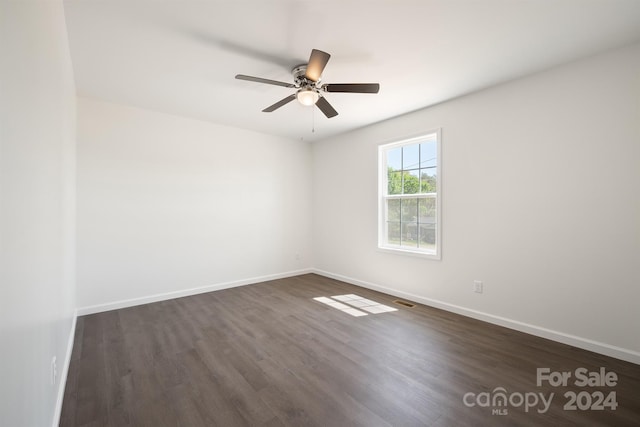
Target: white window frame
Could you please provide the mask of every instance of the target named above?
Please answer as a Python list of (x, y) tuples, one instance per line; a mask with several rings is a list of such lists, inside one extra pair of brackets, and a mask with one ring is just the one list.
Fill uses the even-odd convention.
[[(441, 260), (442, 252), (442, 147), (441, 129), (437, 129), (415, 136), (378, 145), (378, 178), (379, 182), (378, 193), (379, 206), (378, 217), (378, 249), (382, 251), (397, 254), (416, 256), (436, 260)], [(436, 193), (420, 193), (403, 195), (388, 195), (387, 152), (395, 148), (408, 145), (418, 144), (423, 141), (430, 140), (436, 137), (436, 155), (437, 159), (436, 170)], [(435, 249), (415, 248), (388, 243), (387, 199), (409, 199), (422, 197), (433, 197), (436, 201), (436, 229)]]

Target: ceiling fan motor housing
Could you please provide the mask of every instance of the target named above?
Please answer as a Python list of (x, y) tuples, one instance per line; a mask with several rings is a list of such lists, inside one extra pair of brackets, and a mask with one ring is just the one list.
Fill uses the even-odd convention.
[(300, 103), (306, 106), (310, 106), (315, 104), (319, 98), (319, 90), (317, 86), (317, 82), (312, 81), (305, 76), (307, 68), (307, 64), (302, 64), (293, 68), (292, 73), (295, 84), (299, 88), (296, 93), (296, 97)]
[(316, 84), (320, 82), (319, 78), (317, 82), (310, 80), (305, 76), (307, 68), (307, 64), (302, 64), (297, 66), (292, 69), (292, 73), (296, 86), (303, 88), (316, 88)]

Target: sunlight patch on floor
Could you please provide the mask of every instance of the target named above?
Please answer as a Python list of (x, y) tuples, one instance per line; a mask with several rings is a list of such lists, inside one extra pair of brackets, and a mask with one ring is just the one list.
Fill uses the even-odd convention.
[(317, 297), (312, 299), (342, 311), (356, 317), (365, 316), (369, 313), (374, 314), (397, 311), (396, 309), (359, 296), (354, 294), (348, 294), (344, 295), (337, 295), (330, 298), (326, 297)]

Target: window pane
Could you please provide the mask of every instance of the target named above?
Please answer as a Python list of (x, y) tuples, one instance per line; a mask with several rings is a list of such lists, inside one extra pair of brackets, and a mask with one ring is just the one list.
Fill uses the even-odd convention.
[(420, 189), (419, 178), (419, 170), (414, 170), (409, 172), (404, 172), (403, 177), (403, 194), (414, 194), (418, 193)]
[(420, 167), (424, 168), (437, 165), (437, 146), (435, 140), (431, 140), (420, 144)]
[(418, 200), (418, 213), (419, 211), (418, 220), (421, 223), (428, 223), (435, 224), (436, 208), (436, 199), (432, 197), (431, 198), (425, 197)]
[(398, 199), (387, 200), (387, 221), (400, 222), (401, 203), (402, 202)]
[(421, 169), (420, 172), (420, 177), (421, 193), (435, 193), (437, 188), (436, 186), (437, 178), (437, 168), (433, 168)]
[(417, 224), (418, 223), (414, 222), (404, 223), (401, 224), (402, 228), (402, 238), (401, 245), (403, 246), (418, 247), (418, 231)]
[(398, 222), (388, 222), (387, 225), (387, 243), (399, 245), (400, 243), (400, 223)]
[(394, 149), (387, 151), (387, 167), (393, 170), (402, 170), (402, 146)]
[(414, 145), (410, 145), (402, 147), (402, 169), (404, 170), (415, 169), (419, 168), (419, 154), (420, 152), (419, 145), (415, 144)]
[(417, 210), (418, 206), (417, 199), (403, 199), (401, 202), (401, 222), (416, 222), (418, 218)]
[(387, 194), (402, 194), (402, 172), (394, 172), (388, 169), (388, 185)]
[(418, 210), (419, 214), (418, 218), (419, 228), (419, 241), (421, 247), (432, 247), (436, 241), (436, 198), (420, 198), (418, 201)]
[(423, 248), (431, 248), (435, 245), (436, 239), (436, 231), (435, 224), (431, 225), (432, 224), (420, 224), (420, 230), (419, 228), (420, 233), (419, 238), (419, 246)]

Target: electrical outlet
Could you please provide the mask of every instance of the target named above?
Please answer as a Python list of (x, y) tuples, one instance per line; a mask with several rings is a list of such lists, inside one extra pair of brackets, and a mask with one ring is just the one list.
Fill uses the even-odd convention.
[(56, 356), (53, 356), (51, 363), (51, 384), (52, 386), (56, 384), (57, 380), (57, 361)]
[(477, 293), (483, 293), (483, 282), (481, 281), (475, 280), (473, 283), (473, 291)]

